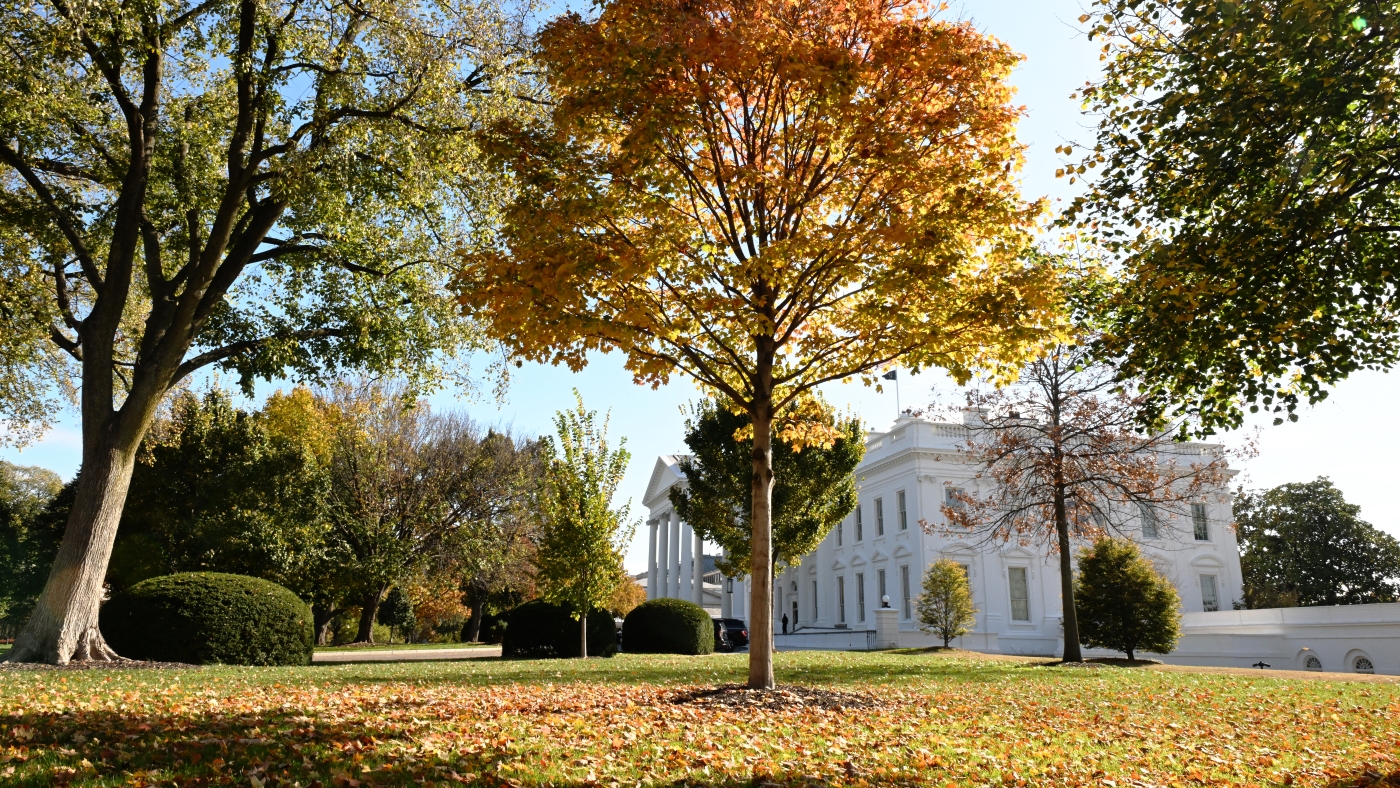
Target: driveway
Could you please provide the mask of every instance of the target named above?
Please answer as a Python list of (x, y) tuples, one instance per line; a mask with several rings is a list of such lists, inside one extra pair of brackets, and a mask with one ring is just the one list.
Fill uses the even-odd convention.
[(423, 661), (460, 660), (494, 658), (501, 656), (501, 648), (497, 646), (487, 647), (429, 649), (376, 649), (316, 652), (313, 656), (313, 664)]

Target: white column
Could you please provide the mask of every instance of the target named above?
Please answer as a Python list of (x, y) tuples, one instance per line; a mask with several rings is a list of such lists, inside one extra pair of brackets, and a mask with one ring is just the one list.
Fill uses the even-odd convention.
[(682, 598), (680, 591), (680, 558), (681, 524), (678, 516), (674, 512), (669, 516), (670, 524), (668, 563), (667, 571), (668, 575), (667, 596), (671, 598)]
[(681, 523), (679, 590), (678, 598), (685, 599), (691, 599), (691, 585), (693, 581), (692, 543), (691, 536), (692, 529), (689, 523)]
[(669, 513), (658, 518), (659, 542), (657, 555), (656, 592), (654, 598), (667, 598), (669, 594), (669, 563), (667, 559), (670, 542), (669, 536), (670, 532), (669, 523), (670, 514)]
[(704, 599), (703, 595), (705, 566), (703, 547), (704, 543), (703, 538), (698, 532), (694, 532), (692, 527), (693, 551), (694, 568), (693, 573), (694, 583), (692, 601), (703, 607)]
[(654, 519), (648, 522), (648, 543), (647, 592), (647, 599), (654, 599), (657, 588), (657, 572), (658, 566), (657, 555), (658, 521)]

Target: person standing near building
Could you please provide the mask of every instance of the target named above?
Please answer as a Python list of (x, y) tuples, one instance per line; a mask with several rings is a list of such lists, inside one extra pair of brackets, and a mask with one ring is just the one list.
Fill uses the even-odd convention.
[(784, 613), (781, 619), (782, 633), (786, 635), (788, 631), (789, 621), (788, 616)]

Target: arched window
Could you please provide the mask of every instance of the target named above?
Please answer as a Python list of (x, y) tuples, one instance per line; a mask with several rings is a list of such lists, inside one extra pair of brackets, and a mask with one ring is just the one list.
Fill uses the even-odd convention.
[(1322, 663), (1320, 659), (1313, 655), (1308, 655), (1305, 660), (1305, 669), (1312, 671), (1322, 671)]
[(1356, 673), (1374, 673), (1374, 668), (1373, 664), (1369, 658), (1365, 656), (1357, 656), (1353, 662), (1353, 668)]

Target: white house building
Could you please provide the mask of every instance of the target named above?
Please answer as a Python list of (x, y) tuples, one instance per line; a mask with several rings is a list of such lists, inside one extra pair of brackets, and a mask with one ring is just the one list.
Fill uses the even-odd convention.
[[(775, 578), (774, 617), (777, 631), (785, 615), (789, 634), (776, 637), (779, 649), (910, 647), (941, 643), (919, 629), (913, 609), (925, 567), (946, 557), (966, 567), (978, 611), (973, 632), (956, 642), (959, 647), (993, 653), (1054, 656), (1062, 647), (1059, 560), (1043, 547), (987, 544), (947, 532), (942, 507), (952, 490), (975, 485), (974, 472), (959, 447), (967, 441), (966, 427), (905, 414), (886, 432), (869, 432), (866, 455), (857, 470), (858, 506), (815, 550)], [(1183, 637), (1177, 652), (1163, 659), (1180, 663), (1400, 673), (1400, 605), (1355, 606), (1331, 616), (1316, 608), (1281, 611), (1234, 611), (1232, 603), (1242, 597), (1242, 575), (1228, 489), (1219, 489), (1183, 507), (1182, 517), (1158, 514), (1127, 525), (1145, 554), (1177, 588), (1183, 608)], [(649, 542), (648, 597), (678, 597), (698, 600), (712, 586), (722, 615), (748, 618), (748, 584), (744, 578), (715, 578), (723, 583), (697, 583), (697, 558), (704, 546), (669, 506), (669, 489), (686, 483), (675, 455), (658, 458), (643, 503), (648, 508)], [(1183, 444), (1172, 447), (1182, 463), (1219, 449), (1209, 444)]]

